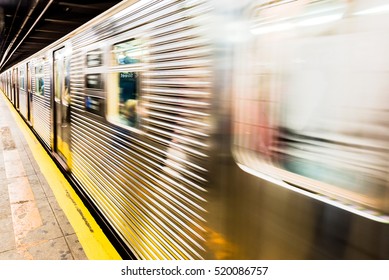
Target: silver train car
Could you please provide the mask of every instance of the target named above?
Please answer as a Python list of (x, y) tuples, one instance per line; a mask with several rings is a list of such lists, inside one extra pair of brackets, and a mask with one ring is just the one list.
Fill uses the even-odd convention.
[(388, 183), (389, 119), (388, 79), (385, 67), (389, 67), (389, 40), (386, 35), (389, 30), (389, 2), (382, 0), (273, 0), (212, 1), (192, 0), (140, 0), (123, 2), (27, 59), (15, 65), (1, 74), (1, 88), (23, 117), (101, 217), (123, 249), (123, 256), (141, 259), (389, 259), (389, 187)]

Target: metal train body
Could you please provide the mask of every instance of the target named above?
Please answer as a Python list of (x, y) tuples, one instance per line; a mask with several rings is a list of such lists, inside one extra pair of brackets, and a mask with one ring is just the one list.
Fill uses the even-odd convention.
[[(2, 89), (20, 113), (102, 216), (125, 249), (138, 259), (389, 259), (388, 135), (388, 99), (382, 93), (389, 82), (384, 78), (387, 59), (385, 32), (389, 27), (389, 21), (374, 12), (384, 1), (254, 1), (141, 0), (123, 2), (46, 48), (1, 74)], [(369, 132), (374, 123), (378, 133)], [(358, 133), (353, 130), (354, 126), (363, 130)], [(369, 117), (373, 109), (376, 118)]]

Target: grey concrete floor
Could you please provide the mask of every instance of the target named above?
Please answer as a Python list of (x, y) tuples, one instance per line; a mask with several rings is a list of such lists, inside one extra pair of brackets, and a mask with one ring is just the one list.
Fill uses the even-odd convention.
[(0, 260), (83, 260), (87, 258), (72, 227), (57, 202), (50, 187), (40, 170), (23, 135), (16, 124), (9, 110), (4, 97), (0, 95)]

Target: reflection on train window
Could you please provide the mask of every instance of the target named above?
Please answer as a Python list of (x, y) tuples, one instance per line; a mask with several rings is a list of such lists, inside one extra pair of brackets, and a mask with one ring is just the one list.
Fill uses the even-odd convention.
[(87, 75), (86, 76), (86, 88), (95, 89), (103, 89), (103, 84), (101, 74), (89, 74)]
[(114, 57), (115, 64), (118, 65), (134, 64), (139, 63), (142, 55), (142, 46), (140, 40), (132, 39), (131, 39), (130, 40), (120, 43), (114, 45), (112, 50)]
[(137, 114), (138, 92), (138, 73), (134, 72), (120, 72), (112, 74), (110, 81), (111, 82), (110, 91), (116, 92), (115, 96), (111, 95), (108, 99), (108, 120), (116, 124), (133, 127), (136, 127), (137, 121)]
[(87, 53), (86, 59), (87, 67), (97, 67), (102, 65), (102, 53), (100, 49), (96, 49), (98, 50), (94, 50)]
[(20, 81), (19, 84), (21, 89), (25, 89), (25, 78), (24, 69), (21, 69), (19, 73), (19, 77)]
[(35, 94), (40, 95), (44, 95), (44, 77), (43, 66), (42, 64), (35, 66)]
[(116, 44), (112, 46), (112, 57), (111, 66), (114, 70), (110, 73), (108, 78), (107, 101), (107, 120), (115, 124), (126, 128), (131, 127), (137, 127), (138, 123), (139, 93), (141, 61), (142, 57), (142, 46), (139, 40), (135, 39), (130, 39), (130, 40)]
[[(235, 67), (236, 71), (234, 109), (234, 146), (238, 161), (251, 168), (309, 190), (347, 202), (354, 203), (389, 213), (389, 207), (383, 199), (388, 196), (389, 126), (389, 105), (387, 95), (389, 80), (387, 68), (389, 43), (387, 36), (389, 21), (386, 16), (380, 16), (380, 30), (369, 24), (369, 17), (357, 11), (345, 1), (302, 1), (290, 1), (283, 5), (258, 4), (257, 12), (251, 19), (250, 31), (252, 38), (249, 44), (241, 47)], [(360, 0), (360, 9), (368, 9), (370, 5)], [(364, 26), (363, 32), (358, 32), (358, 27)]]

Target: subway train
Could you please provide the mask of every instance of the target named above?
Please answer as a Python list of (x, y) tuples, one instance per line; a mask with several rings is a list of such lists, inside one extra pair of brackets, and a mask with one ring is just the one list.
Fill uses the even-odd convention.
[(382, 0), (250, 0), (234, 1), (212, 0), (141, 0), (122, 2), (49, 46), (1, 73), (1, 89), (69, 178), (100, 221), (124, 258), (151, 259), (389, 259), (389, 186), (388, 182), (389, 142), (389, 79), (384, 76), (389, 65), (389, 2)]

